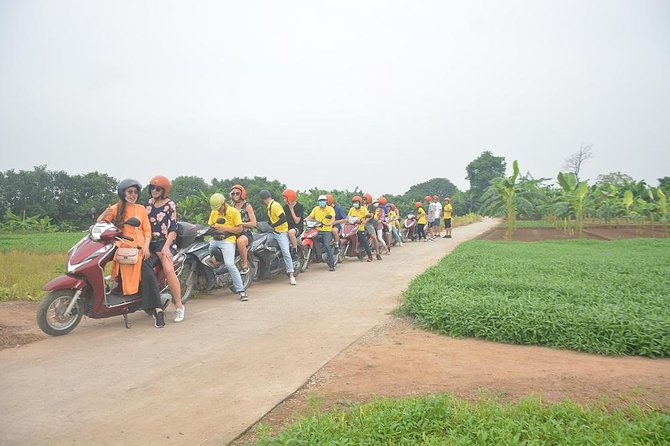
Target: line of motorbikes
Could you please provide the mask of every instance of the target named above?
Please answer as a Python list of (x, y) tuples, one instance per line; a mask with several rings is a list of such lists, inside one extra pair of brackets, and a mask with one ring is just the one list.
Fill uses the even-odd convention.
[[(79, 323), (84, 315), (94, 319), (98, 319), (121, 315), (129, 329), (128, 314), (141, 309), (141, 294), (126, 295), (122, 294), (120, 285), (112, 282), (106, 267), (114, 257), (119, 240), (132, 244), (132, 238), (122, 235), (122, 229), (110, 223), (102, 222), (91, 226), (87, 234), (69, 250), (66, 261), (66, 273), (48, 282), (44, 288), (49, 292), (37, 307), (37, 323), (41, 330), (52, 336), (64, 335), (72, 331)], [(195, 291), (206, 291), (218, 288), (232, 287), (232, 279), (220, 256), (215, 252), (211, 254), (207, 237), (218, 235), (215, 228), (180, 221), (177, 225), (177, 253), (173, 256), (174, 268), (180, 282), (183, 303), (187, 302)], [(274, 230), (267, 222), (258, 222), (252, 243), (247, 247), (249, 272), (242, 275), (244, 289), (249, 288), (255, 279), (266, 279), (285, 272), (285, 265), (281, 251), (275, 239), (268, 240), (268, 234)], [(326, 262), (327, 253), (318, 241), (318, 222), (306, 221), (303, 233), (299, 239), (297, 252), (293, 255), (294, 275), (305, 272), (312, 263)], [(347, 218), (340, 233), (339, 245), (334, 243), (335, 263), (342, 263), (348, 256), (364, 260), (365, 251), (358, 241), (356, 221)], [(172, 299), (160, 262), (154, 255), (150, 260), (159, 285), (162, 307), (166, 308)], [(403, 221), (402, 240), (415, 240), (416, 217), (411, 214)], [(131, 218), (123, 224), (138, 227), (139, 220)], [(241, 258), (238, 251), (235, 258), (235, 265), (241, 270)]]

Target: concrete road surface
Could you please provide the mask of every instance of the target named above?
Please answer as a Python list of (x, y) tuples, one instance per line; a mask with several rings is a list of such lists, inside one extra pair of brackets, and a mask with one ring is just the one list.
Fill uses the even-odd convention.
[(488, 220), (454, 229), (454, 239), (407, 243), (379, 261), (369, 263), (348, 259), (332, 273), (322, 264), (313, 264), (305, 274), (298, 275), (298, 286), (290, 286), (285, 278), (255, 282), (249, 290), (250, 300), (244, 303), (227, 290), (208, 293), (188, 303), (185, 321), (179, 324), (172, 323), (173, 309), (168, 310), (167, 327), (155, 329), (152, 320), (141, 312), (131, 315), (132, 329), (125, 329), (121, 317), (102, 320), (85, 319), (71, 334), (0, 352), (0, 445), (183, 445), (224, 445), (231, 441), (276, 405), (303, 385), (316, 371), (373, 327), (385, 322), (411, 280), (461, 243), (496, 225), (498, 221)]

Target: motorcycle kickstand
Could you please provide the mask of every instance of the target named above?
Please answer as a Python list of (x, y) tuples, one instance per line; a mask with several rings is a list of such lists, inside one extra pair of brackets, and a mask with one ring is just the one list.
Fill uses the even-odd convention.
[(123, 316), (126, 329), (130, 329), (131, 328), (130, 323), (128, 319), (128, 314), (129, 313), (125, 312), (121, 315)]

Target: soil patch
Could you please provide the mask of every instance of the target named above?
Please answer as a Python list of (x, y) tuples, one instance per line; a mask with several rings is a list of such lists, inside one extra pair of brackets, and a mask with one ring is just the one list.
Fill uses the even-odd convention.
[(36, 314), (37, 304), (30, 302), (0, 302), (0, 350), (16, 347), (43, 339), (47, 337), (38, 327), (36, 321)]
[[(635, 238), (663, 238), (665, 233), (663, 227), (659, 225), (643, 225), (639, 226), (631, 225), (585, 225), (582, 239), (607, 240), (613, 240)], [(577, 239), (578, 237), (574, 231), (566, 231), (560, 228), (544, 227), (537, 228), (515, 228), (512, 240), (527, 242), (550, 240), (562, 240)], [(496, 227), (478, 236), (477, 239), (484, 240), (500, 241), (505, 240), (506, 228), (502, 227)]]

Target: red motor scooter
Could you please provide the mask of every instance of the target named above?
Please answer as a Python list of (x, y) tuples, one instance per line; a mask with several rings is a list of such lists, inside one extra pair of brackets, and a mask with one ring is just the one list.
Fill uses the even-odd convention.
[[(363, 247), (358, 240), (358, 218), (349, 216), (346, 222), (343, 226), (340, 237), (340, 248), (343, 258), (350, 257), (355, 257), (362, 261), (365, 257), (366, 253)], [(366, 234), (369, 243), (372, 244), (370, 236)]]
[[(327, 253), (318, 240), (318, 229), (323, 223), (311, 220), (306, 220), (305, 223), (306, 227), (301, 236), (301, 253), (302, 257), (301, 262), (301, 273), (307, 270), (311, 262), (319, 263), (320, 262), (327, 263)], [(340, 261), (341, 257), (333, 246), (334, 259), (335, 265)]]
[[(45, 285), (45, 290), (50, 291), (39, 304), (37, 311), (37, 322), (41, 330), (52, 336), (65, 335), (73, 330), (79, 323), (84, 315), (96, 319), (123, 315), (126, 327), (130, 328), (127, 315), (141, 308), (141, 294), (122, 295), (120, 285), (110, 290), (104, 270), (106, 264), (113, 259), (116, 251), (115, 241), (122, 240), (132, 247), (132, 238), (123, 235), (121, 229), (110, 223), (103, 222), (92, 225), (88, 234), (69, 250), (66, 262), (67, 273), (52, 280)], [(161, 302), (164, 309), (171, 300), (171, 295), (166, 292), (168, 287), (160, 263), (156, 257), (153, 267), (161, 293)], [(179, 247), (181, 237), (183, 243), (189, 243), (194, 229), (193, 225), (186, 224), (180, 228), (177, 242)], [(184, 255), (181, 250), (174, 257), (175, 270), (180, 277), (183, 267)], [(140, 226), (140, 221), (133, 217), (123, 224), (136, 227)], [(181, 301), (187, 300), (189, 296), (184, 295)]]

